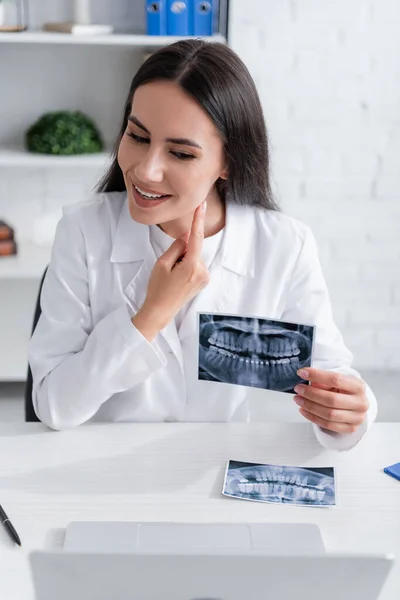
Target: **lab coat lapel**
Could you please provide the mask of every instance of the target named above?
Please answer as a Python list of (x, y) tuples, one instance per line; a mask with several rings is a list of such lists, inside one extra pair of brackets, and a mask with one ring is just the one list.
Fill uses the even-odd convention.
[[(156, 259), (154, 252), (149, 242), (149, 250), (136, 274), (130, 282), (124, 291), (125, 295), (131, 301), (136, 312), (142, 305), (146, 297), (149, 278)], [(172, 319), (165, 328), (160, 331), (160, 335), (164, 338), (172, 351), (176, 356), (183, 369), (183, 359), (181, 346), (174, 319)]]
[[(127, 199), (121, 212), (114, 239), (111, 257), (111, 262), (120, 263), (120, 276), (124, 294), (133, 312), (136, 313), (142, 306), (146, 297), (149, 279), (156, 260), (156, 256), (151, 244), (149, 234), (149, 226), (135, 222), (130, 215)], [(181, 346), (176, 328), (175, 322), (173, 319), (160, 333), (176, 356), (183, 370), (183, 362)]]
[(219, 250), (210, 268), (210, 280), (208, 284), (194, 299), (181, 324), (178, 337), (182, 340), (188, 336), (198, 334), (198, 313), (229, 314), (236, 314), (243, 295), (254, 277), (255, 247), (256, 224), (254, 211), (245, 206), (238, 206), (227, 203), (226, 210), (226, 222), (223, 239)]

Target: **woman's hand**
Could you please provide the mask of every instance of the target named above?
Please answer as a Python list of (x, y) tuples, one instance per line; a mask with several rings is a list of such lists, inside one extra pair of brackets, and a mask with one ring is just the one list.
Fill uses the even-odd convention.
[(157, 260), (150, 277), (145, 301), (132, 322), (149, 341), (172, 320), (176, 313), (202, 289), (209, 283), (209, 273), (201, 258), (201, 253), (204, 237), (204, 226), (206, 206), (205, 201), (195, 210), (189, 239), (176, 239), (167, 251)]
[(304, 379), (310, 381), (311, 385), (299, 384), (294, 388), (297, 394), (294, 398), (296, 403), (302, 407), (298, 410), (305, 418), (323, 428), (332, 431), (340, 433), (353, 433), (364, 422), (369, 406), (365, 391), (366, 387), (364, 382), (356, 377), (335, 372), (306, 367), (308, 368), (300, 370), (296, 373)]

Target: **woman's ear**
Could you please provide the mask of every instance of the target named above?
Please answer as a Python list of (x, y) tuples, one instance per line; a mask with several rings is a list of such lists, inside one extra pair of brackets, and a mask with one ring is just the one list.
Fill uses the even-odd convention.
[(225, 167), (221, 173), (220, 174), (219, 179), (227, 180), (228, 178), (228, 168), (226, 165)]

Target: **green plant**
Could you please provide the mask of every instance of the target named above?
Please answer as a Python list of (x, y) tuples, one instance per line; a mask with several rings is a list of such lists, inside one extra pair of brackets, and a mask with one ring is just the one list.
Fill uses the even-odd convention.
[(71, 155), (93, 153), (103, 150), (103, 143), (99, 132), (92, 120), (80, 111), (57, 111), (42, 115), (26, 132), (26, 142), (27, 148), (30, 152), (59, 155)]

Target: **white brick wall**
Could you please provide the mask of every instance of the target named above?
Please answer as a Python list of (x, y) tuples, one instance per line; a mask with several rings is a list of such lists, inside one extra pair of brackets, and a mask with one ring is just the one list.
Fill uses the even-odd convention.
[(397, 0), (238, 0), (231, 0), (230, 44), (246, 63), (257, 83), (263, 105), (271, 142), (273, 183), (276, 195), (283, 209), (306, 222), (312, 227), (319, 245), (321, 259), (330, 291), (335, 319), (354, 355), (354, 363), (358, 368), (400, 369), (400, 190), (400, 4)]

